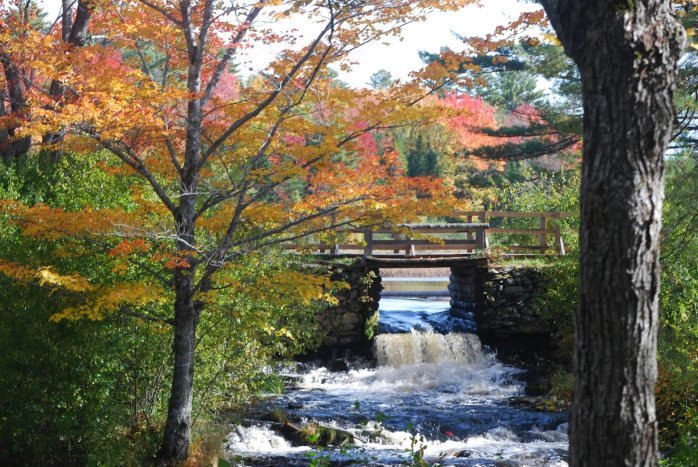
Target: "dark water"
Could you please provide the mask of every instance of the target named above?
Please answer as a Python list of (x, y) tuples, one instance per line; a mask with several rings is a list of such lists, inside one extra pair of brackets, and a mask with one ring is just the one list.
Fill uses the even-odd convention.
[(307, 422), (313, 421), (353, 433), (355, 441), (351, 447), (324, 448), (321, 452), (311, 446), (294, 446), (275, 431), (276, 425), (264, 422), (234, 427), (226, 440), (225, 450), (243, 465), (310, 465), (314, 457), (334, 465), (396, 465), (409, 463), (419, 451), (430, 464), (480, 466), (566, 466), (567, 438), (567, 414), (534, 411), (511, 404), (511, 398), (521, 394), (523, 388), (516, 378), (520, 370), (502, 365), (482, 349), (474, 333), (448, 332), (447, 302), (439, 301), (384, 299), (381, 303), (381, 329), (388, 332), (379, 335), (376, 341), (377, 368), (353, 368), (346, 372), (330, 372), (323, 367), (287, 375), (297, 381), (294, 389), (274, 400), (273, 404), (287, 412), (292, 419)]

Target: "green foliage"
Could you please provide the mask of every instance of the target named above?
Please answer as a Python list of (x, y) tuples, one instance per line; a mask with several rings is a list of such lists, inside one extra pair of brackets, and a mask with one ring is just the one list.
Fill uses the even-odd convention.
[[(79, 321), (49, 322), (49, 317), (68, 306), (73, 298), (68, 292), (53, 292), (0, 275), (0, 296), (3, 325), (0, 329), (0, 370), (0, 464), (5, 465), (143, 465), (149, 463), (161, 438), (171, 373), (171, 330), (166, 323), (133, 318), (117, 312), (100, 321)], [(240, 286), (226, 287), (217, 302), (208, 304), (210, 312), (203, 314), (199, 324), (194, 395), (195, 437), (194, 456), (213, 456), (219, 428), (218, 417), (223, 410), (240, 408), (262, 392), (279, 392), (284, 384), (268, 370), (278, 359), (287, 358), (317, 343), (314, 315), (319, 305), (303, 305), (296, 295), (266, 290), (277, 276), (301, 269), (302, 263), (272, 250), (240, 259), (226, 279)], [(0, 199), (17, 199), (27, 204), (43, 203), (71, 211), (93, 207), (117, 207), (129, 209), (135, 179), (110, 175), (99, 154), (79, 159), (68, 155), (52, 165), (41, 157), (23, 158), (12, 164), (0, 165)], [(95, 283), (112, 284), (122, 280), (94, 253), (95, 244), (73, 245), (72, 256), (56, 255), (62, 242), (30, 239), (21, 235), (19, 229), (0, 216), (0, 258), (39, 265), (50, 264), (83, 274)], [(169, 316), (172, 310), (156, 303), (149, 316)], [(137, 280), (151, 273), (138, 268), (127, 278)]]
[(369, 339), (373, 339), (376, 335), (378, 330), (379, 318), (379, 312), (377, 311), (366, 320), (365, 325), (365, 334)]
[(163, 364), (169, 339), (148, 329), (148, 324), (117, 319), (104, 322), (66, 323), (49, 323), (48, 319), (61, 305), (61, 298), (39, 289), (27, 289), (0, 277), (3, 307), (3, 325), (0, 329), (0, 366), (5, 374), (0, 381), (0, 456), (4, 465), (122, 465), (131, 457), (137, 464), (142, 462), (144, 453), (156, 440), (156, 425), (160, 422), (154, 414), (164, 409), (158, 397), (160, 378), (168, 378), (168, 366)]
[[(169, 379), (169, 338), (153, 323), (130, 320), (120, 316), (112, 316), (102, 322), (75, 322), (49, 323), (49, 317), (67, 306), (71, 297), (63, 293), (51, 293), (34, 285), (15, 282), (0, 275), (3, 325), (0, 329), (0, 363), (4, 376), (0, 381), (0, 453), (3, 465), (122, 465), (143, 463), (157, 440), (158, 415), (164, 408), (160, 395), (163, 381)], [(17, 199), (29, 204), (42, 203), (77, 211), (89, 206), (128, 206), (127, 180), (108, 177), (98, 168), (99, 156), (87, 158), (79, 163), (70, 155), (52, 165), (40, 157), (20, 159), (14, 164), (0, 166), (0, 198)], [(51, 256), (57, 245), (47, 242), (29, 240), (21, 236), (16, 228), (2, 220), (0, 231), (0, 250), (4, 259), (31, 258), (39, 264)], [(77, 269), (95, 278), (105, 278), (111, 271), (97, 265), (89, 254), (69, 259)]]
[(440, 176), (442, 171), (439, 162), (439, 155), (431, 146), (428, 140), (424, 140), (423, 136), (419, 134), (416, 139), (415, 146), (408, 149), (406, 154), (407, 166), (407, 173), (409, 177), (426, 176)]
[(87, 156), (77, 156), (66, 153), (56, 162), (52, 162), (47, 155), (39, 154), (21, 158), (10, 164), (0, 164), (0, 199), (18, 199), (30, 206), (41, 203), (54, 207), (60, 207), (70, 211), (80, 210), (86, 207), (97, 208), (106, 208), (118, 206), (129, 207), (132, 203), (128, 188), (138, 182), (136, 178), (124, 176), (117, 177), (107, 172), (105, 160), (100, 153)]
[(562, 401), (571, 402), (572, 400), (574, 388), (574, 375), (572, 371), (567, 369), (559, 368), (553, 375), (551, 381), (551, 389), (548, 394), (557, 400)]
[(694, 465), (698, 460), (698, 353), (698, 270), (698, 237), (695, 231), (698, 214), (695, 204), (697, 193), (695, 182), (698, 170), (695, 160), (687, 154), (669, 160), (664, 222), (662, 269), (662, 286), (660, 300), (662, 327), (660, 335), (658, 358), (660, 374), (657, 393), (657, 411), (660, 424), (660, 441), (662, 449), (671, 453), (664, 465)]
[[(520, 164), (508, 164), (505, 172), (500, 178), (489, 181), (496, 187), (496, 198), (492, 200), (489, 209), (495, 210), (531, 212), (544, 211), (579, 212), (579, 193), (580, 171), (549, 172)], [(579, 222), (578, 215), (569, 218), (548, 219), (547, 228), (559, 227), (566, 251), (577, 251), (579, 242), (578, 238)], [(530, 235), (492, 234), (492, 244), (531, 244), (539, 239)], [(492, 227), (540, 229), (539, 219), (522, 219), (501, 219), (498, 223), (491, 223)], [(552, 239), (548, 237), (548, 243), (552, 245)]]
[(544, 280), (545, 287), (538, 303), (544, 318), (550, 323), (553, 337), (558, 346), (571, 353), (573, 349), (573, 335), (574, 331), (573, 312), (578, 303), (579, 287), (579, 258), (575, 255), (568, 255), (553, 259), (541, 270)]
[(427, 446), (425, 443), (425, 438), (415, 430), (413, 424), (409, 422), (407, 429), (411, 433), (410, 440), (409, 459), (407, 465), (411, 467), (429, 467), (429, 465), (424, 458), (425, 453)]
[(393, 79), (391, 74), (388, 70), (381, 69), (371, 75), (369, 79), (369, 85), (370, 87), (377, 90), (389, 88), (393, 81)]
[(491, 75), (487, 81), (487, 85), (478, 90), (478, 94), (482, 96), (487, 102), (501, 109), (511, 111), (523, 104), (534, 104), (541, 100), (543, 93), (538, 87), (535, 74), (526, 70), (497, 73)]

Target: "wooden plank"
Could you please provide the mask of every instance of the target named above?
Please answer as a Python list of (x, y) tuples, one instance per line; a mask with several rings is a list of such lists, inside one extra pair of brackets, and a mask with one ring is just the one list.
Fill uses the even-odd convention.
[(447, 232), (460, 231), (464, 232), (469, 231), (475, 231), (489, 228), (489, 224), (485, 223), (434, 223), (430, 224), (407, 224), (398, 226), (394, 229), (380, 229), (371, 231), (375, 234), (391, 234), (400, 235), (405, 233), (403, 232), (396, 232), (397, 230), (407, 228), (410, 232), (423, 233), (434, 233), (442, 231)]
[(487, 267), (488, 259), (485, 257), (475, 255), (465, 256), (461, 254), (451, 256), (443, 255), (435, 257), (421, 257), (417, 258), (401, 257), (382, 257), (380, 256), (366, 257), (361, 261), (366, 264), (376, 266), (380, 268), (403, 268), (407, 267), (414, 268), (462, 267), (469, 267), (474, 266)]
[(513, 250), (537, 250), (542, 251), (548, 248), (537, 245), (508, 245), (506, 246), (502, 246), (502, 248)]
[[(489, 228), (489, 223), (477, 222), (474, 223), (468, 222), (466, 223), (426, 223), (420, 224), (416, 223), (412, 224), (400, 224), (393, 229), (387, 228), (373, 229), (372, 232), (378, 234), (394, 234), (398, 230), (408, 228), (412, 231), (419, 231), (423, 230), (429, 232), (439, 228), (447, 229), (448, 231), (462, 229), (470, 229)], [(363, 234), (367, 229), (359, 229), (343, 228), (334, 230), (335, 231), (341, 233), (358, 233)]]
[(373, 240), (372, 247), (375, 249), (383, 248), (384, 249), (404, 249), (412, 245), (450, 245), (454, 246), (467, 245), (476, 245), (475, 241), (464, 239), (452, 239), (442, 240), (438, 243), (427, 239), (396, 239), (392, 240)]
[(476, 248), (480, 250), (485, 250), (487, 247), (487, 241), (486, 232), (483, 230), (478, 230), (476, 233), (475, 244), (476, 242)]
[(285, 250), (299, 250), (303, 249), (310, 250), (333, 250), (337, 248), (340, 250), (353, 249), (362, 250), (365, 246), (361, 244), (332, 244), (334, 245), (315, 243), (307, 243), (303, 244), (295, 243), (283, 245)]
[[(543, 251), (554, 247), (560, 255), (566, 253), (557, 222), (549, 228), (548, 218), (556, 218), (571, 217), (577, 214), (569, 212), (532, 212), (494, 211), (456, 211), (453, 216), (465, 216), (467, 222), (413, 223), (398, 225), (394, 229), (380, 228), (375, 230), (346, 227), (337, 228), (336, 232), (348, 234), (347, 242), (335, 244), (315, 243), (294, 243), (283, 246), (288, 250), (298, 250), (319, 251), (339, 256), (343, 250), (349, 254), (358, 254), (362, 249), (365, 256), (372, 256), (375, 249), (391, 250), (397, 253), (403, 251), (408, 255), (413, 255), (418, 252), (441, 251), (472, 251), (476, 249), (484, 250), (488, 248), (488, 234), (530, 235), (538, 240), (538, 245), (521, 245), (503, 246), (504, 249), (517, 250)], [(523, 219), (527, 218), (538, 219), (541, 229), (499, 227), (489, 228), (487, 221), (490, 217), (513, 218)], [(459, 234), (456, 239), (443, 239), (443, 234)], [(351, 234), (363, 234), (363, 245), (357, 237), (352, 238)], [(400, 237), (412, 236), (411, 232), (423, 238), (413, 239)], [(548, 244), (548, 235), (553, 235), (554, 245)], [(376, 234), (380, 234), (386, 239), (376, 239)]]
[(470, 228), (474, 229), (479, 228), (485, 228), (489, 227), (489, 223), (421, 223), (417, 224), (401, 224), (400, 227), (406, 227), (412, 230), (418, 230), (423, 229), (428, 230), (436, 228), (445, 228), (449, 229), (460, 228)]
[(520, 234), (535, 235), (539, 235), (543, 233), (548, 234), (554, 234), (554, 229), (547, 229), (543, 230), (539, 229), (528, 229), (506, 228), (491, 228), (486, 230), (490, 234)]
[[(480, 229), (476, 228), (434, 228), (432, 229), (414, 229), (409, 232), (411, 234), (427, 234), (460, 233), (472, 233), (476, 232), (480, 230), (488, 230), (484, 228)], [(377, 231), (379, 232), (374, 232), (375, 234), (388, 235), (392, 234), (395, 232), (387, 231)]]
[(456, 250), (456, 251), (461, 249), (472, 250), (476, 248), (474, 240), (473, 243), (467, 244), (462, 245), (463, 248), (456, 248), (457, 245), (440, 245), (436, 244), (426, 245), (413, 245), (417, 250), (422, 251), (427, 251), (452, 250)]
[(485, 222), (482, 217), (495, 217), (518, 218), (530, 218), (547, 217), (564, 218), (577, 216), (577, 214), (571, 212), (535, 211), (455, 211), (453, 214), (454, 217), (477, 216), (481, 222)]

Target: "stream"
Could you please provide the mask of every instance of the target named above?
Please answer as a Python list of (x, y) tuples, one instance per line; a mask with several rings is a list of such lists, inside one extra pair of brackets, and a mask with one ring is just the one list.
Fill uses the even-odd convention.
[(567, 466), (567, 413), (537, 411), (512, 403), (513, 399), (523, 393), (523, 384), (516, 379), (522, 370), (501, 364), (494, 355), (482, 349), (478, 337), (468, 331), (472, 326), (448, 315), (448, 301), (438, 300), (383, 298), (380, 303), (379, 333), (375, 342), (376, 365), (372, 368), (361, 362), (350, 363), (348, 371), (332, 372), (323, 367), (301, 366), (282, 372), (290, 384), (285, 394), (268, 401), (268, 410), (282, 410), (293, 421), (290, 426), (301, 427), (310, 423), (332, 428), (339, 434), (353, 438), (338, 446), (322, 448), (289, 436), (278, 421), (253, 421), (233, 427), (224, 443), (225, 452), (235, 465), (262, 466), (354, 465), (374, 466), (393, 465), (426, 465), (414, 462), (422, 458), (428, 465), (489, 466)]

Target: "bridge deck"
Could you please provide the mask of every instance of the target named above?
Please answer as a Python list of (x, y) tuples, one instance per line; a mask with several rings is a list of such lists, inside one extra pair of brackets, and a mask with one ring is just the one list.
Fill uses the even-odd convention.
[(439, 255), (437, 256), (395, 257), (396, 256), (373, 256), (363, 257), (361, 260), (363, 264), (380, 268), (437, 268), (446, 267), (450, 268), (481, 267), (487, 267), (489, 258), (478, 255), (465, 255), (451, 256)]

